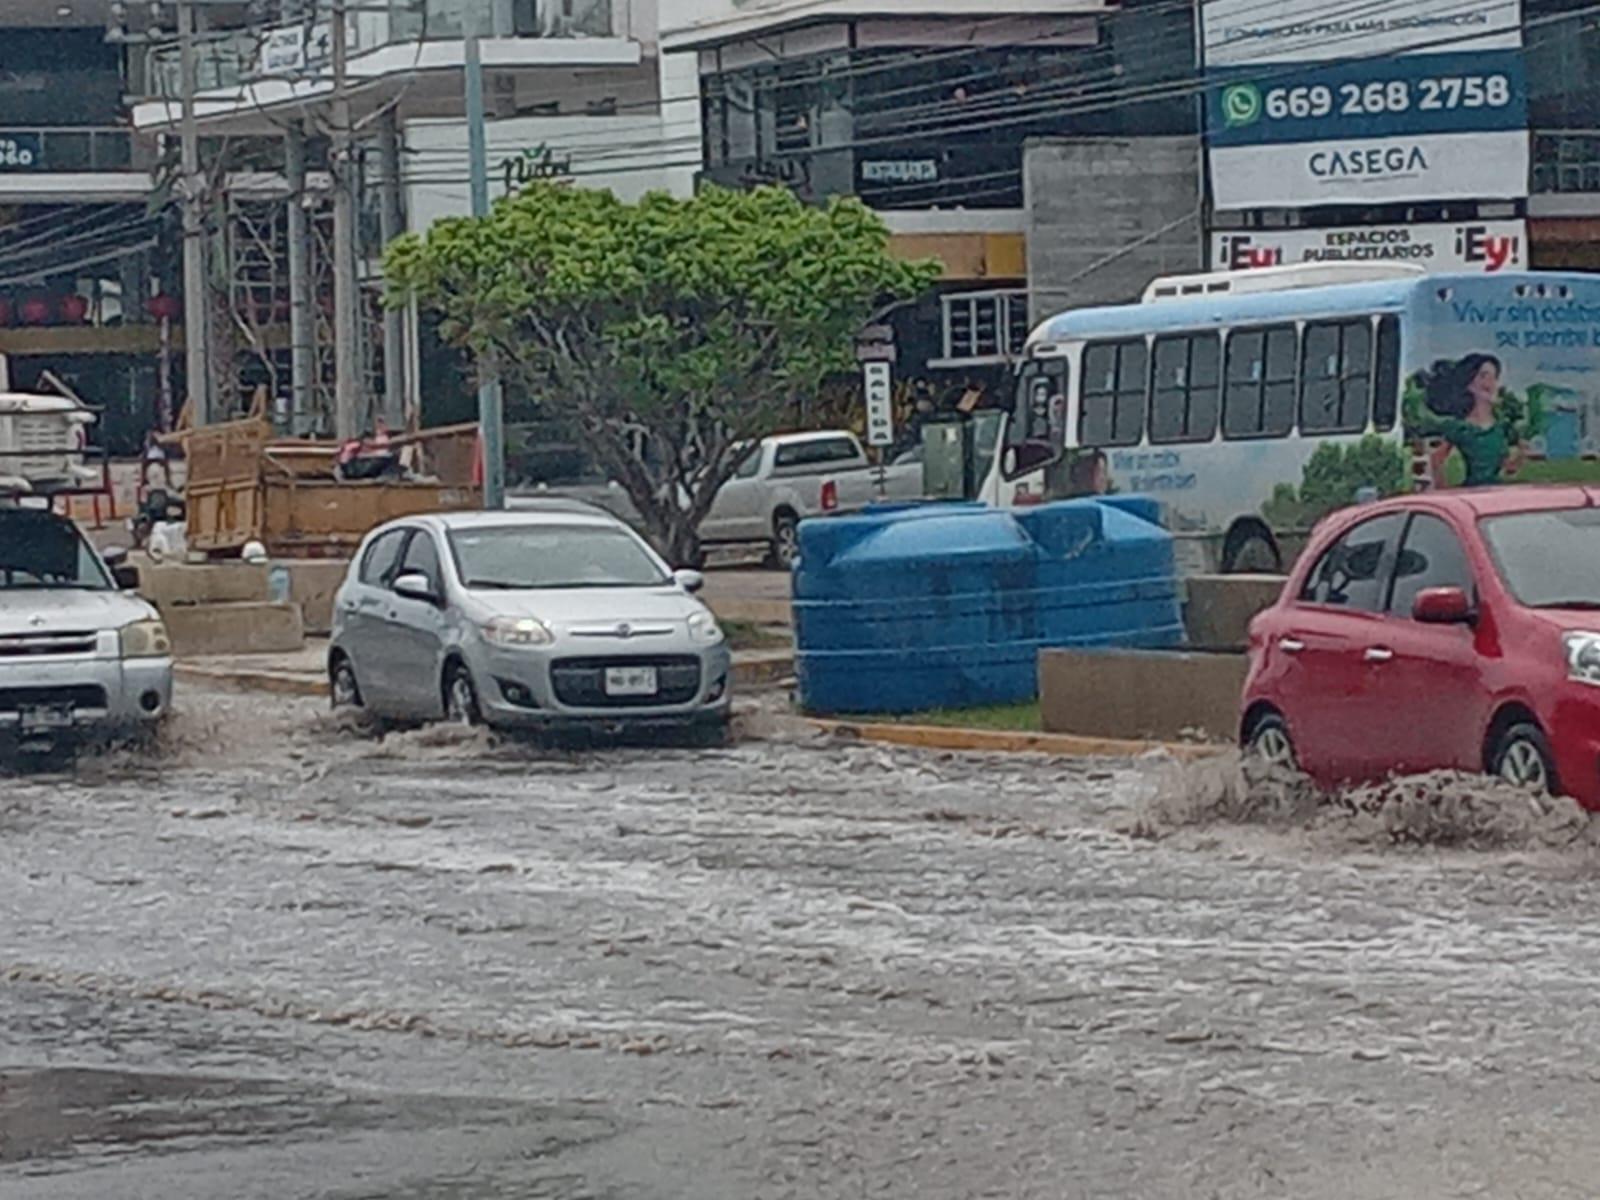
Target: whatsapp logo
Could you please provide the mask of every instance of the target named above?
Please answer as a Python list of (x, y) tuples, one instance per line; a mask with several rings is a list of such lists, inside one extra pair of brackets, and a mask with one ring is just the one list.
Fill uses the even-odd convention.
[(1262, 100), (1260, 92), (1254, 84), (1233, 84), (1224, 90), (1221, 97), (1222, 112), (1226, 126), (1233, 127), (1248, 125), (1258, 121), (1262, 114)]

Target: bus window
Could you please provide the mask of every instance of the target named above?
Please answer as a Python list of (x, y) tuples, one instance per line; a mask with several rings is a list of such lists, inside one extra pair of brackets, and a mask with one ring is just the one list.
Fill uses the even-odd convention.
[(1027, 363), (1019, 374), (1018, 389), (1006, 440), (1007, 444), (1002, 464), (1002, 475), (1009, 482), (1059, 461), (1065, 453), (1068, 364), (1065, 359), (1050, 359)]
[(1144, 340), (1140, 338), (1117, 342), (1092, 343), (1086, 346), (1083, 357), (1079, 425), (1079, 444), (1085, 446), (1126, 446), (1139, 444), (1144, 432), (1144, 414), (1148, 380), (1148, 353)]
[(1286, 436), (1293, 427), (1298, 386), (1297, 354), (1298, 338), (1293, 326), (1279, 326), (1271, 328), (1233, 331), (1227, 341), (1225, 384), (1222, 426), (1224, 438), (1238, 439)]
[(1372, 330), (1369, 320), (1311, 323), (1306, 326), (1303, 353), (1300, 430), (1305, 434), (1355, 433), (1366, 429), (1371, 398)]
[(1154, 363), (1149, 420), (1149, 438), (1152, 443), (1201, 442), (1214, 439), (1218, 423), (1220, 346), (1217, 333), (1198, 333), (1157, 338), (1154, 347)]
[(1378, 327), (1376, 359), (1376, 387), (1373, 410), (1375, 428), (1379, 431), (1389, 431), (1396, 423), (1400, 386), (1400, 329), (1398, 316), (1386, 315), (1381, 318)]

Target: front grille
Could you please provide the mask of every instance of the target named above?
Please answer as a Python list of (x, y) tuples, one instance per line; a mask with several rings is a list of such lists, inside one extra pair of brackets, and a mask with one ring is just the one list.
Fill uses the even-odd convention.
[(97, 643), (97, 634), (92, 631), (63, 631), (57, 632), (0, 636), (0, 659), (94, 653)]
[(51, 686), (0, 688), (0, 712), (16, 712), (24, 708), (69, 705), (76, 709), (96, 710), (107, 708), (107, 693), (103, 687), (96, 685), (70, 685), (66, 686)]
[[(630, 656), (610, 658), (573, 658), (557, 660), (551, 667), (552, 686), (557, 700), (564, 706), (582, 708), (632, 708), (687, 704), (698, 696), (701, 683), (701, 662), (693, 656)], [(657, 670), (658, 692), (652, 696), (609, 696), (605, 689), (606, 668), (652, 667)]]

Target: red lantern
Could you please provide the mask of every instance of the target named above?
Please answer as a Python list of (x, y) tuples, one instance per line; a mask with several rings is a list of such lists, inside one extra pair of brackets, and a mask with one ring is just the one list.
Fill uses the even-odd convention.
[(181, 315), (181, 304), (176, 296), (164, 293), (150, 297), (146, 303), (146, 309), (150, 316), (158, 321), (170, 321), (178, 319)]
[(33, 325), (42, 325), (48, 323), (52, 314), (52, 306), (47, 298), (40, 296), (33, 296), (25, 300), (20, 307), (21, 318), (24, 324)]
[(89, 301), (81, 295), (73, 293), (62, 298), (59, 308), (61, 319), (64, 323), (75, 324), (82, 323), (86, 320), (89, 310)]

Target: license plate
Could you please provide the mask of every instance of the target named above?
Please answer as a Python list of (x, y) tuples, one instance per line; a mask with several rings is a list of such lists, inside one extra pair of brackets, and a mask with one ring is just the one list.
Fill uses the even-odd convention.
[(658, 677), (656, 667), (617, 667), (607, 669), (605, 675), (606, 694), (610, 696), (652, 696), (658, 693)]
[(19, 726), (21, 731), (25, 733), (58, 730), (71, 728), (73, 724), (73, 709), (71, 705), (46, 705), (25, 707), (19, 713)]

